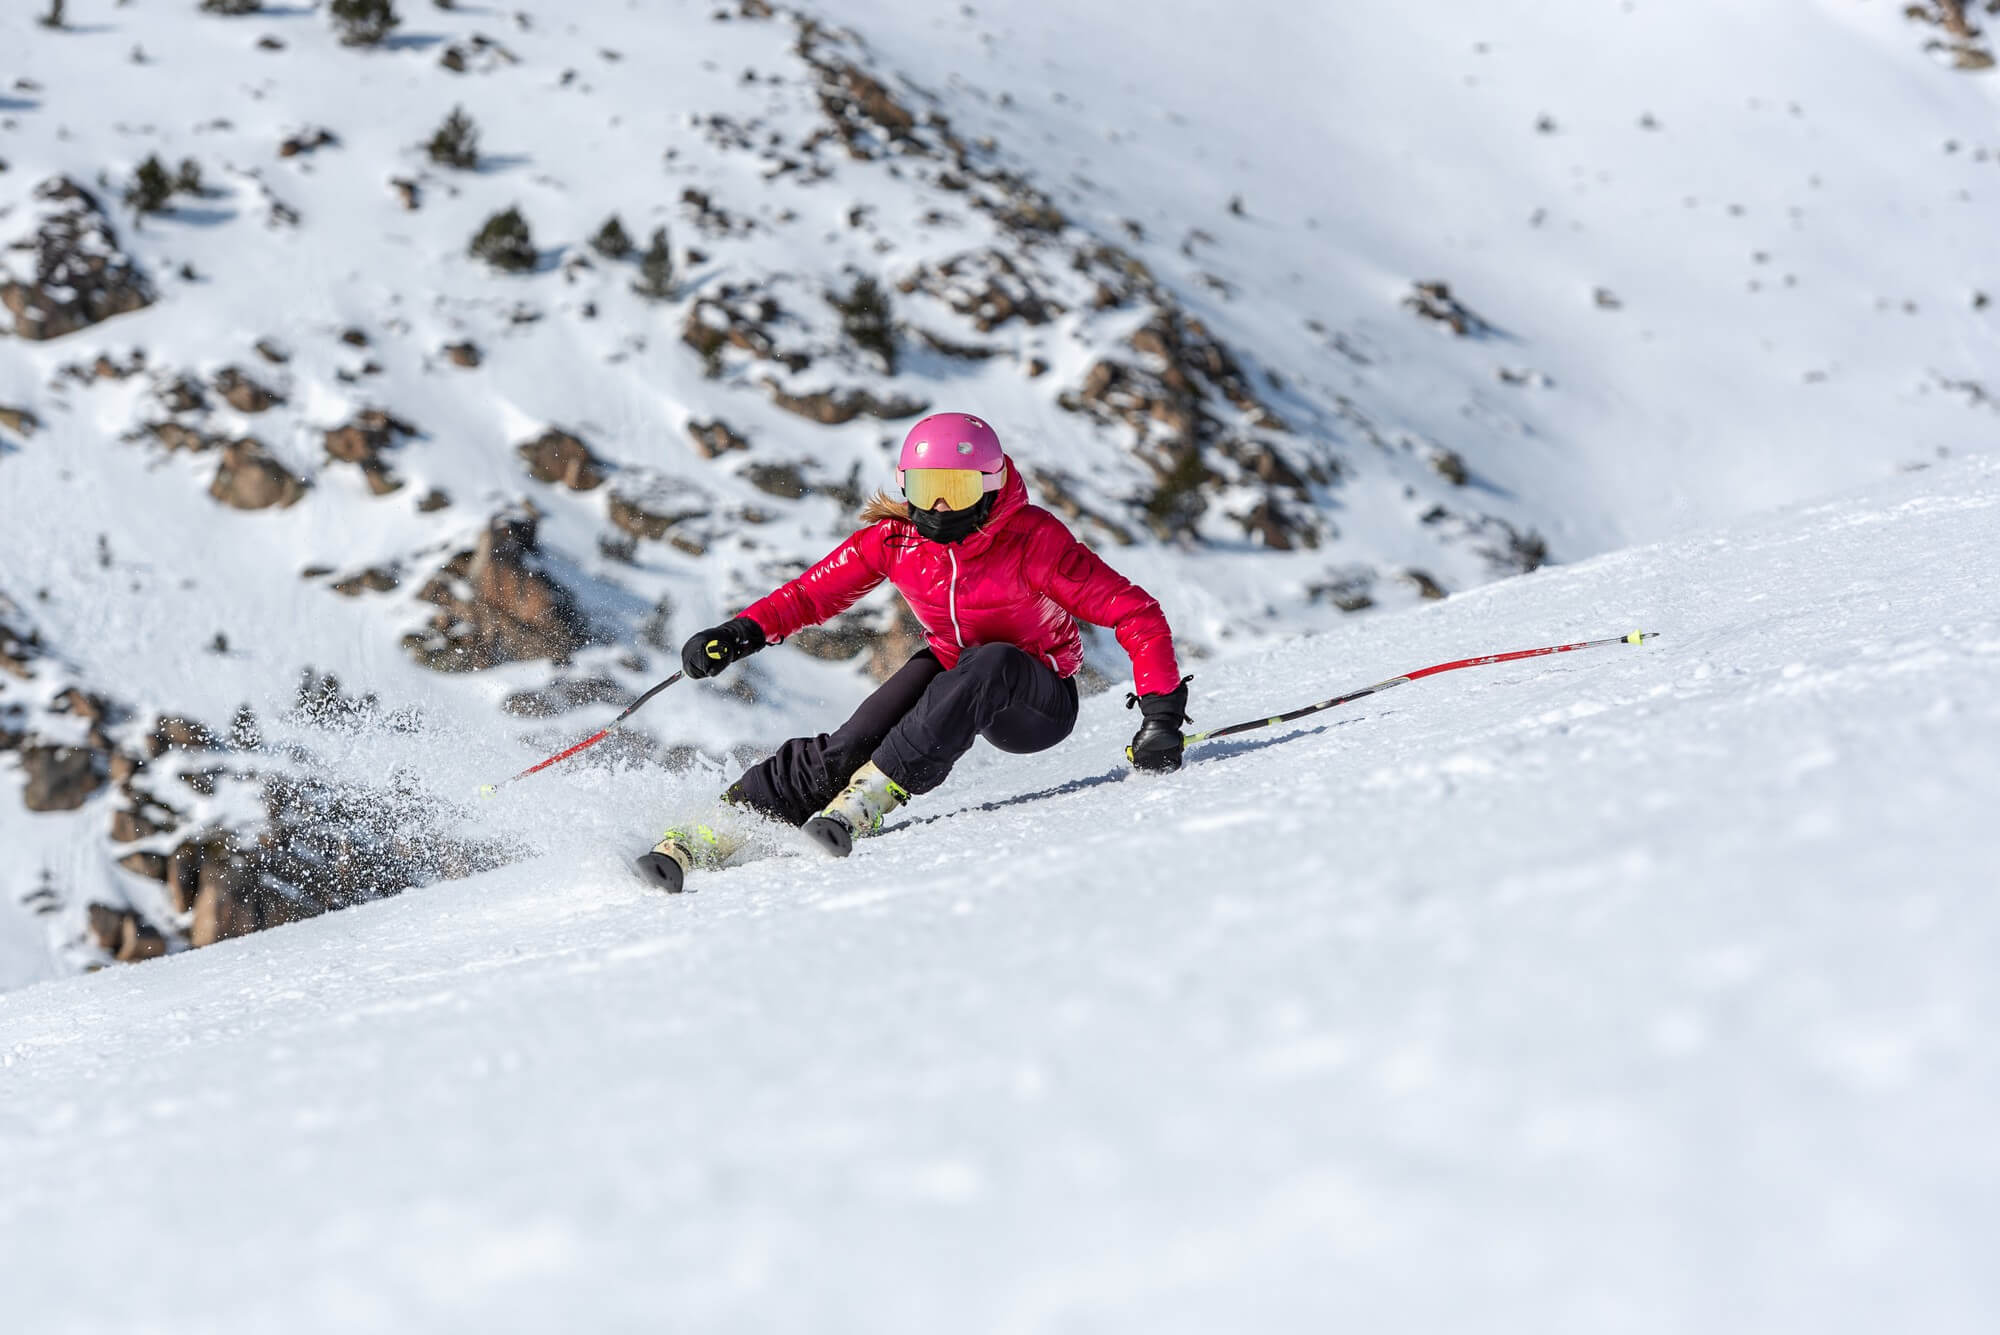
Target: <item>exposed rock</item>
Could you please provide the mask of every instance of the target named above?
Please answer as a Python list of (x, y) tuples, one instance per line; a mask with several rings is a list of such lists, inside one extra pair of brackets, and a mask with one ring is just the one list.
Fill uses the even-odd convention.
[(285, 138), (279, 146), (278, 155), (283, 159), (311, 153), (322, 147), (338, 145), (340, 141), (334, 133), (323, 127), (312, 127)]
[(704, 547), (698, 540), (672, 533), (677, 526), (707, 517), (711, 512), (709, 502), (699, 495), (661, 481), (638, 493), (614, 491), (609, 498), (609, 516), (614, 527), (636, 539), (655, 540), (669, 539), (685, 551), (691, 545), (697, 549), (692, 554), (699, 554)]
[(972, 322), (979, 332), (988, 333), (1016, 319), (1030, 326), (1042, 326), (1064, 312), (1060, 304), (1043, 297), (1013, 258), (1000, 249), (985, 249), (959, 255), (935, 265), (925, 265), (898, 283), (898, 289), (906, 294), (921, 291), (938, 299)]
[(226, 443), (224, 437), (206, 435), (195, 429), (173, 421), (151, 424), (145, 431), (170, 452), (184, 451), (198, 453), (220, 448)]
[(355, 575), (333, 583), (328, 587), (342, 596), (355, 597), (364, 592), (390, 592), (401, 586), (400, 572), (391, 567), (371, 567)]
[(739, 475), (765, 494), (787, 500), (801, 500), (810, 489), (798, 465), (784, 464), (759, 464), (747, 465)]
[(336, 461), (352, 463), (360, 467), (374, 495), (387, 495), (401, 488), (402, 482), (395, 477), (382, 455), (402, 441), (421, 434), (415, 426), (382, 410), (371, 408), (363, 411), (348, 423), (327, 432), (324, 437), (324, 446), (328, 455)]
[(483, 354), (477, 345), (468, 339), (460, 342), (446, 345), (443, 349), (444, 353), (453, 364), (463, 369), (476, 369), (482, 364)]
[(1410, 569), (1402, 572), (1401, 578), (1414, 587), (1422, 598), (1427, 601), (1443, 600), (1448, 596), (1447, 591), (1430, 575), (1422, 570)]
[(693, 303), (683, 323), (682, 341), (701, 355), (711, 376), (720, 375), (726, 350), (735, 347), (754, 360), (776, 362), (795, 374), (811, 364), (810, 354), (801, 349), (780, 347), (776, 333), (787, 330), (796, 334), (804, 331), (800, 321), (786, 313), (774, 296), (758, 285), (724, 285)]
[(588, 629), (571, 593), (544, 570), (536, 545), (536, 519), (530, 515), (498, 515), (472, 549), (458, 554), (425, 585), (419, 596), (439, 609), (425, 630), (404, 636), (403, 644), (422, 665), (437, 671), (477, 671), (510, 661), (545, 658), (563, 662), (588, 640)]
[(53, 339), (125, 313), (142, 309), (154, 300), (153, 287), (134, 262), (120, 250), (114, 232), (93, 194), (65, 176), (44, 181), (34, 192), (36, 228), (31, 239), (17, 245), (33, 253), (32, 272), (25, 278), (15, 275), (0, 258), (0, 306), (13, 316), (13, 334), (29, 340)]
[(169, 879), (171, 861), (167, 855), (155, 852), (135, 851), (125, 855), (118, 860), (118, 864), (126, 870), (144, 879), (164, 883)]
[(107, 765), (104, 753), (85, 747), (44, 746), (24, 746), (19, 752), (19, 763), (27, 779), (22, 800), (29, 810), (39, 812), (76, 810), (107, 784)]
[(33, 435), (40, 427), (40, 420), (34, 413), (25, 408), (0, 405), (0, 426), (23, 438)]
[(1374, 572), (1365, 567), (1352, 567), (1345, 570), (1337, 571), (1326, 581), (1309, 585), (1306, 590), (1310, 602), (1328, 601), (1344, 612), (1353, 613), (1373, 607), (1375, 602), (1371, 591), (1375, 580)]
[(169, 749), (181, 751), (207, 751), (218, 745), (214, 734), (198, 721), (167, 713), (154, 725), (151, 740), (151, 750), (156, 756)]
[(159, 957), (167, 953), (167, 941), (157, 930), (140, 920), (134, 912), (93, 903), (88, 910), (88, 929), (100, 947), (121, 962), (132, 962)]
[(1457, 337), (1480, 337), (1491, 331), (1491, 326), (1457, 299), (1445, 282), (1433, 280), (1414, 283), (1412, 292), (1403, 299), (1403, 305), (1421, 318), (1446, 326)]
[(539, 690), (516, 692), (503, 702), (502, 708), (512, 716), (534, 718), (556, 716), (586, 705), (607, 703), (622, 706), (630, 703), (633, 695), (617, 682), (606, 677), (556, 681)]
[(781, 408), (824, 425), (841, 425), (865, 414), (881, 419), (892, 420), (915, 416), (928, 410), (928, 401), (895, 395), (883, 400), (866, 390), (845, 391), (827, 390), (802, 395), (787, 392), (774, 381), (766, 381), (774, 403)]
[(1131, 546), (1135, 540), (1131, 531), (1124, 526), (1083, 505), (1076, 497), (1073, 480), (1066, 475), (1048, 470), (1036, 469), (1030, 475), (1036, 497), (1041, 503), (1070, 522), (1095, 531), (1120, 546)]
[(516, 451), (528, 465), (531, 475), (538, 481), (562, 485), (573, 491), (590, 491), (604, 483), (604, 466), (581, 440), (571, 434), (552, 428), (536, 439), (518, 446)]
[(210, 496), (234, 508), (245, 510), (290, 507), (305, 495), (307, 486), (304, 480), (293, 475), (268, 454), (254, 437), (233, 441), (224, 449), (223, 458), (210, 488)]
[(224, 369), (214, 379), (214, 387), (234, 409), (248, 415), (260, 414), (286, 401), (233, 366)]
[(442, 490), (433, 488), (418, 501), (417, 508), (420, 513), (433, 513), (448, 508), (451, 503), (449, 495)]
[(823, 624), (796, 633), (786, 642), (819, 659), (844, 662), (866, 653), (866, 669), (876, 681), (886, 681), (926, 644), (926, 631), (899, 598), (889, 608), (848, 611)]
[(724, 421), (716, 420), (707, 422), (689, 422), (688, 431), (698, 453), (705, 459), (713, 459), (727, 452), (748, 450), (749, 441), (730, 428)]

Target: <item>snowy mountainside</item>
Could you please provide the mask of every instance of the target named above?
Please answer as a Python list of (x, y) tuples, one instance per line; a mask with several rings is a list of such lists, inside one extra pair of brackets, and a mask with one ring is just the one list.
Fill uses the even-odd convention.
[[(1886, 1327), (1971, 1335), (2000, 1319), (1989, 1251), (2000, 1187), (1995, 1144), (1993, 806), (2000, 793), (1999, 463), (1987, 458), (1917, 472), (1838, 499), (1530, 575), (1203, 667), (1196, 709), (1206, 727), (1446, 659), (1646, 625), (1658, 641), (1436, 676), (1292, 727), (1211, 745), (1172, 779), (1135, 778), (1117, 760), (1130, 716), (1099, 694), (1070, 743), (1035, 758), (976, 753), (952, 782), (841, 863), (787, 842), (674, 898), (644, 891), (607, 849), (660, 798), (650, 781), (554, 771), (495, 818), (540, 816), (535, 854), (502, 869), (153, 963), (1, 995), (0, 1242), (9, 1323), (41, 1331), (657, 1329), (663, 1312), (699, 1331), (1411, 1330), (1876, 1332)], [(227, 1281), (187, 1282), (228, 1256)]]
[[(1222, 31), (1203, 5), (961, 8), (857, 0), (832, 12), (741, 3), (401, 6), (402, 24), (379, 46), (342, 46), (322, 6), (223, 18), (181, 3), (74, 3), (56, 30), (19, 5), (0, 16), (0, 245), (16, 287), (0, 370), (1, 766), (29, 801), (0, 803), (0, 987), (105, 958), (177, 949), (491, 864), (519, 835), (461, 823), (440, 751), (485, 781), (590, 728), (672, 666), (672, 647), (832, 545), (917, 405), (974, 406), (998, 422), (1039, 495), (1162, 599), (1191, 649), (1212, 652), (1475, 586), (1496, 575), (1840, 485), (1991, 439), (1992, 311), (1969, 300), (1991, 262), (1991, 86), (1938, 65), (1895, 13), (1823, 4), (1789, 14), (1710, 3), (1561, 18), (1524, 4), (1265, 11)], [(836, 717), (909, 637), (884, 598), (859, 618), (654, 708), (618, 760), (713, 764)], [(511, 273), (467, 254), (474, 232), (511, 207), (531, 229)], [(445, 166), (425, 148), (456, 107), (478, 133), (469, 168)], [(640, 254), (663, 228), (672, 272), (649, 298)], [(53, 249), (71, 266), (27, 299), (28, 271)], [(157, 212), (125, 203), (157, 158)], [(887, 322), (854, 299), (865, 279), (887, 294)], [(1106, 638), (1092, 668), (1114, 682), (1126, 669)], [(592, 244), (615, 214), (633, 250)]]

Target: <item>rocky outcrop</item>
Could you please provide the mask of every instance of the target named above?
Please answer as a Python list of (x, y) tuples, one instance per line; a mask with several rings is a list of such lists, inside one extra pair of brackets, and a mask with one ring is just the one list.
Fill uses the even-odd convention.
[(15, 273), (6, 259), (0, 257), (0, 308), (11, 314), (14, 335), (29, 340), (53, 339), (150, 305), (155, 291), (136, 263), (122, 252), (109, 222), (93, 193), (64, 176), (45, 181), (34, 191), (34, 233), (13, 248), (29, 254), (26, 273)]
[(306, 481), (292, 474), (268, 454), (260, 442), (251, 437), (229, 443), (224, 449), (222, 459), (210, 488), (211, 496), (232, 508), (247, 510), (290, 507), (303, 497), (307, 489)]
[(39, 429), (41, 424), (37, 415), (25, 408), (0, 405), (0, 428), (4, 428), (15, 435), (24, 439), (32, 435)]
[(1442, 281), (1433, 280), (1416, 282), (1410, 294), (1403, 299), (1403, 306), (1421, 318), (1442, 325), (1457, 337), (1483, 337), (1492, 332), (1491, 326), (1454, 296), (1448, 284)]
[(812, 656), (828, 661), (848, 661), (865, 654), (865, 668), (876, 681), (885, 681), (898, 670), (927, 642), (926, 632), (899, 597), (888, 609), (850, 610), (821, 625), (802, 630), (789, 637), (787, 643)]
[(1042, 295), (1027, 273), (1004, 251), (989, 248), (959, 255), (940, 263), (922, 266), (899, 282), (898, 290), (906, 294), (922, 292), (938, 299), (985, 334), (1016, 320), (1027, 326), (1042, 326), (1065, 312), (1061, 304)]
[(578, 437), (553, 427), (536, 439), (516, 446), (516, 452), (526, 463), (532, 476), (539, 482), (561, 485), (573, 491), (591, 491), (604, 483), (606, 467)]
[(588, 629), (571, 593), (545, 570), (536, 545), (537, 521), (531, 514), (504, 514), (494, 518), (473, 548), (456, 554), (424, 587), (418, 597), (438, 608), (426, 629), (405, 636), (402, 643), (423, 666), (443, 672), (479, 671), (505, 662), (546, 658), (562, 663), (589, 639)]
[(725, 453), (748, 450), (749, 441), (720, 420), (705, 422), (689, 422), (688, 432), (698, 454), (705, 459), (713, 459)]
[(19, 751), (19, 762), (27, 781), (21, 798), (29, 810), (39, 812), (69, 811), (81, 807), (107, 784), (108, 776), (104, 753), (94, 748), (41, 745), (29, 745)]
[(917, 416), (928, 409), (928, 401), (894, 394), (882, 399), (869, 390), (825, 390), (800, 394), (790, 392), (774, 381), (766, 381), (773, 403), (785, 410), (822, 425), (841, 425), (864, 415), (886, 420), (894, 420)]
[(236, 410), (247, 415), (260, 414), (285, 402), (284, 398), (256, 381), (239, 368), (231, 366), (218, 373), (213, 382), (215, 390)]
[(392, 494), (404, 485), (395, 475), (383, 455), (403, 441), (421, 434), (415, 426), (382, 410), (370, 408), (363, 411), (346, 424), (326, 432), (323, 443), (328, 456), (336, 461), (354, 464), (360, 468), (373, 494), (378, 496)]
[(87, 929), (99, 947), (119, 962), (132, 962), (159, 957), (168, 952), (167, 939), (155, 928), (141, 919), (134, 911), (94, 903), (87, 911)]

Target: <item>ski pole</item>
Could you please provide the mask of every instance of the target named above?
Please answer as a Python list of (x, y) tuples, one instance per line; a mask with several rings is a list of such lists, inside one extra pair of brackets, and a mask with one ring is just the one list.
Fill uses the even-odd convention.
[(1189, 736), (1185, 744), (1190, 745), (1292, 721), (1372, 695), (1418, 679), (1458, 669), (1488, 665), (1623, 643), (1637, 645), (1657, 636), (1658, 632), (1635, 631), (1626, 635), (1463, 659), (1430, 666), (1379, 682), (1324, 701), (1272, 717), (1248, 721)]
[(497, 784), (479, 786), (478, 792), (481, 797), (492, 797), (500, 789), (516, 781), (550, 767), (600, 742), (624, 721), (666, 688), (683, 679), (684, 673), (677, 671), (668, 678), (648, 689), (612, 720), (607, 726), (591, 736)]

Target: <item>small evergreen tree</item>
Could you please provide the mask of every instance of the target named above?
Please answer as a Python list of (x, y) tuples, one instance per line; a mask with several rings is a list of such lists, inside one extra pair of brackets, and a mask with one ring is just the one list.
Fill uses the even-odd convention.
[(49, 28), (59, 30), (65, 26), (64, 10), (65, 6), (65, 0), (51, 0), (49, 13), (38, 20), (42, 25)]
[(477, 167), (479, 134), (475, 124), (460, 107), (456, 106), (428, 143), (428, 154), (433, 161), (445, 166), (462, 170), (469, 170)]
[(202, 12), (228, 16), (240, 16), (258, 13), (262, 7), (262, 0), (203, 0), (200, 8)]
[(188, 158), (182, 161), (174, 178), (173, 187), (175, 192), (198, 196), (204, 195), (204, 187), (201, 168), (196, 159)]
[(640, 280), (633, 285), (633, 290), (648, 301), (669, 301), (673, 295), (673, 261), (666, 228), (658, 228), (654, 232), (640, 263)]
[(633, 244), (615, 213), (609, 218), (592, 238), (590, 243), (593, 249), (606, 258), (614, 260), (622, 260), (632, 252)]
[(829, 293), (827, 299), (840, 314), (843, 332), (859, 347), (876, 355), (886, 373), (894, 375), (896, 368), (896, 351), (892, 312), (888, 294), (872, 276), (859, 277), (848, 294)]
[(345, 45), (377, 45), (401, 22), (392, 0), (331, 0), (329, 11)]
[(125, 193), (125, 202), (139, 213), (156, 213), (166, 207), (174, 191), (174, 182), (156, 155), (150, 157), (138, 168), (133, 181)]
[(475, 236), (469, 248), (469, 253), (501, 270), (509, 272), (524, 272), (534, 269), (538, 259), (528, 224), (517, 208), (511, 208), (492, 216)]

